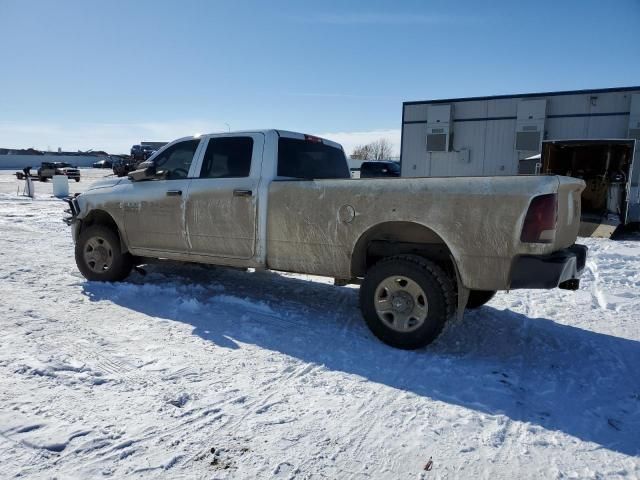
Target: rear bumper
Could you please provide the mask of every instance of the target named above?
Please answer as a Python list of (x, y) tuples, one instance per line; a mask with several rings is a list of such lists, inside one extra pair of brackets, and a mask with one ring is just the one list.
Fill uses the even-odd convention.
[(516, 258), (512, 264), (510, 284), (510, 289), (550, 289), (558, 287), (575, 291), (579, 286), (579, 278), (585, 267), (588, 248), (583, 245), (575, 244), (570, 247), (547, 255), (523, 255)]

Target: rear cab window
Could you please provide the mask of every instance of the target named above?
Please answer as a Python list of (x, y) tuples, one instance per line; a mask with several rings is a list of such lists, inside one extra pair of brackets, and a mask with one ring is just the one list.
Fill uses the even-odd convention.
[(278, 158), (277, 177), (301, 179), (349, 179), (351, 176), (344, 152), (339, 148), (323, 143), (321, 139), (309, 137), (313, 140), (280, 137), (278, 143)]

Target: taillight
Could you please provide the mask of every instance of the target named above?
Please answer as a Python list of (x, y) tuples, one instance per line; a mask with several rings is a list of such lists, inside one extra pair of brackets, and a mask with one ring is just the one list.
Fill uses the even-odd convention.
[(557, 194), (544, 194), (536, 197), (532, 200), (526, 215), (522, 229), (520, 240), (527, 243), (552, 243), (555, 237), (557, 217)]

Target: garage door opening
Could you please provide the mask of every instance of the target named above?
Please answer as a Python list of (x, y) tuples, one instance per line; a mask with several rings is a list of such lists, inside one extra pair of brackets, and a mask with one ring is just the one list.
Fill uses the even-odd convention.
[(543, 141), (541, 160), (541, 173), (564, 175), (582, 179), (586, 182), (586, 187), (582, 194), (582, 207), (583, 235), (593, 235), (595, 229), (604, 224), (603, 236), (610, 236), (618, 225), (625, 223), (627, 203), (628, 186), (634, 154), (634, 140), (564, 140), (560, 141)]

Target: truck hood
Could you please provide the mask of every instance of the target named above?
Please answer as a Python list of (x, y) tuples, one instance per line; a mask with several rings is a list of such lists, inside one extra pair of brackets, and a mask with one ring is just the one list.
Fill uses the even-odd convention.
[(113, 178), (106, 178), (102, 180), (99, 180), (91, 184), (86, 191), (91, 191), (99, 189), (110, 188), (124, 182), (129, 182), (128, 178), (120, 177), (115, 177)]

